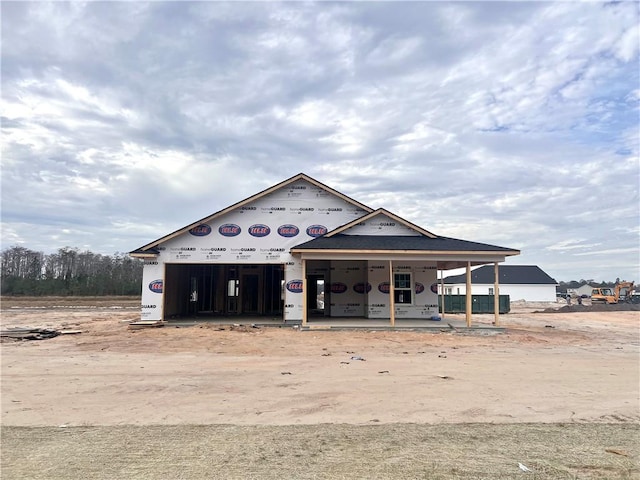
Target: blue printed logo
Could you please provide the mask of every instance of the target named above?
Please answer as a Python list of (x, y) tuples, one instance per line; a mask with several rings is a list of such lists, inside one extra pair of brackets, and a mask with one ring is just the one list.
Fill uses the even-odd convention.
[(294, 280), (292, 280), (288, 282), (287, 281), (286, 288), (287, 290), (293, 293), (302, 293), (303, 289), (303, 284), (302, 280), (298, 279)]
[(212, 230), (210, 226), (206, 224), (202, 224), (197, 226), (190, 229), (189, 232), (191, 235), (198, 236), (206, 236), (210, 234)]
[(222, 235), (226, 237), (234, 237), (240, 234), (241, 232), (241, 227), (235, 224), (223, 224), (225, 225), (221, 225), (218, 229), (218, 232)]
[(287, 224), (279, 227), (278, 226), (277, 232), (280, 236), (288, 238), (294, 237), (298, 235), (299, 233), (299, 229), (296, 225)]
[(330, 289), (331, 293), (340, 294), (344, 293), (348, 290), (348, 286), (345, 284), (341, 282), (335, 282), (331, 284)]
[(163, 291), (163, 280), (159, 279), (157, 279), (149, 283), (149, 288), (152, 292), (157, 293), (162, 293)]
[(312, 237), (318, 237), (326, 234), (327, 232), (327, 227), (326, 227), (322, 225), (310, 225), (306, 230), (307, 235), (311, 236)]
[(271, 228), (266, 225), (260, 224), (257, 224), (253, 225), (248, 228), (248, 232), (251, 236), (258, 237), (264, 237), (270, 234), (270, 229)]
[(358, 283), (353, 286), (353, 290), (357, 293), (362, 294), (370, 292), (372, 287), (370, 283), (364, 283), (360, 282), (362, 283)]

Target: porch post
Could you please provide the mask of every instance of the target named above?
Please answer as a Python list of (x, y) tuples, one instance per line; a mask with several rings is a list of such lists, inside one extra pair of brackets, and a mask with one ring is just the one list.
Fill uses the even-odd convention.
[(441, 270), (441, 316), (444, 321), (445, 315), (445, 304), (444, 283), (444, 270)]
[(394, 280), (392, 260), (389, 260), (390, 279), (389, 292), (390, 317), (390, 326), (393, 327), (395, 326), (395, 301), (394, 284)]
[(494, 267), (494, 323), (497, 327), (499, 324), (499, 307), (500, 303), (499, 294), (499, 266), (498, 262), (495, 262)]
[(466, 306), (465, 311), (466, 309), (466, 319), (467, 327), (471, 326), (472, 299), (471, 288), (471, 276), (470, 261), (468, 261), (466, 267)]
[(302, 296), (303, 294), (302, 301), (302, 326), (307, 326), (307, 289), (306, 266), (306, 261), (303, 257), (302, 262)]

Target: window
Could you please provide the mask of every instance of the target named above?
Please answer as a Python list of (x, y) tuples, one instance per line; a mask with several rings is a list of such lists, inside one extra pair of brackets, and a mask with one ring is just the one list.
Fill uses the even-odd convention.
[(413, 290), (411, 277), (411, 273), (394, 273), (394, 300), (396, 304), (412, 304), (412, 296)]
[(494, 288), (490, 287), (489, 289), (488, 287), (488, 295), (494, 295)]
[(446, 287), (445, 290), (445, 294), (448, 295), (452, 295), (452, 287)]

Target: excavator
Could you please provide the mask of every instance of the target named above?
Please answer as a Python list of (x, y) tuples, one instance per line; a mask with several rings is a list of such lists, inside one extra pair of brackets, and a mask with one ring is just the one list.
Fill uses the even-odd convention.
[(634, 288), (634, 282), (618, 282), (613, 289), (609, 288), (595, 288), (592, 290), (591, 297), (592, 304), (597, 303), (616, 304), (620, 302), (630, 302)]

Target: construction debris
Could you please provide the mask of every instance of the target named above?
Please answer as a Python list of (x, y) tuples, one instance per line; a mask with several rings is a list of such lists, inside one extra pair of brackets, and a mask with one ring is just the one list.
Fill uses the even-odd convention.
[(243, 324), (233, 324), (229, 327), (230, 331), (241, 332), (252, 332), (259, 333), (255, 331), (257, 330), (261, 330), (261, 326), (254, 324), (247, 325)]
[(14, 329), (5, 330), (0, 332), (0, 337), (9, 338), (17, 340), (41, 340), (56, 337), (62, 333), (58, 330), (46, 328), (16, 328)]
[(159, 321), (138, 321), (130, 323), (128, 328), (131, 330), (136, 330), (148, 328), (155, 328), (162, 327), (168, 323), (165, 321), (157, 320)]

